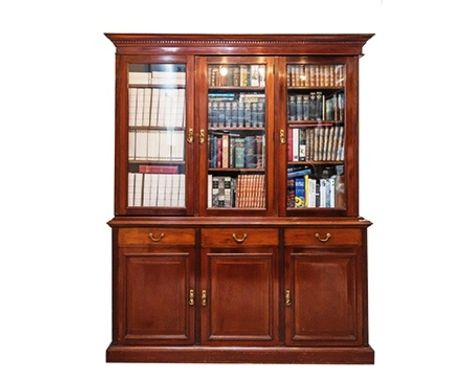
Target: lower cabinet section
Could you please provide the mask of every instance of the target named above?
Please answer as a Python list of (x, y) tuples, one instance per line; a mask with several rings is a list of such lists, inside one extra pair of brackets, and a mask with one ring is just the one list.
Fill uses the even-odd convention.
[(361, 290), (357, 282), (358, 276), (358, 263), (359, 253), (356, 248), (295, 248), (286, 250), (286, 274), (285, 285), (286, 305), (285, 312), (286, 344), (294, 346), (313, 346), (358, 344), (361, 340), (362, 312), (360, 294)]
[(360, 363), (373, 363), (373, 351), (367, 344), (366, 234), (363, 228), (312, 227), (274, 228), (235, 227), (207, 228), (166, 228), (159, 226), (157, 230), (150, 227), (115, 229), (116, 243), (114, 257), (114, 320), (113, 341), (107, 352), (108, 361), (212, 362)]
[(160, 248), (151, 250), (126, 248), (121, 250), (121, 276), (123, 289), (120, 298), (122, 305), (121, 316), (123, 339), (126, 343), (169, 344), (194, 344), (194, 312), (195, 282), (194, 253), (193, 249), (166, 249)]

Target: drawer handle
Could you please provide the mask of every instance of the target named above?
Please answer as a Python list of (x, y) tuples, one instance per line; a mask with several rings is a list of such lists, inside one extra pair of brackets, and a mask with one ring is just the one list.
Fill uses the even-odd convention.
[(160, 233), (158, 237), (156, 237), (152, 234), (154, 233), (149, 233), (149, 235), (148, 235), (150, 239), (154, 242), (159, 242), (163, 239), (165, 235), (164, 233)]
[(244, 233), (240, 238), (234, 233), (233, 232), (232, 237), (237, 243), (243, 243), (246, 239), (248, 235), (246, 234), (248, 233)]
[(331, 237), (332, 236), (331, 233), (326, 233), (326, 236), (323, 238), (321, 238), (319, 233), (315, 233), (315, 236), (319, 241), (324, 243), (328, 241)]

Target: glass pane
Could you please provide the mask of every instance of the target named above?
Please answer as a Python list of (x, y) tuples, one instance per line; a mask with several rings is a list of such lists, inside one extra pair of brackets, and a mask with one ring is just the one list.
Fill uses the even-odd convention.
[(181, 208), (185, 207), (185, 133), (186, 103), (185, 99), (186, 69), (184, 64), (129, 64), (128, 83), (129, 148), (128, 165), (128, 207), (152, 207)]
[(265, 65), (209, 65), (208, 70), (209, 91), (208, 96), (208, 208), (265, 208), (265, 132), (267, 127), (265, 121)]
[(287, 69), (288, 99), (288, 156), (287, 208), (345, 208), (345, 155), (344, 151), (345, 143), (345, 69), (343, 65), (288, 65)]

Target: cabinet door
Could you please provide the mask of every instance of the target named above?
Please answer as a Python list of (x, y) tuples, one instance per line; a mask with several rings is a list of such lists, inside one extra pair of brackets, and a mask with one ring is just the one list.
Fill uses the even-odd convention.
[(152, 250), (133, 248), (121, 249), (121, 274), (122, 286), (120, 300), (123, 307), (121, 314), (121, 321), (123, 326), (121, 330), (123, 341), (127, 343), (168, 344), (192, 344), (194, 340), (194, 310), (195, 298), (194, 253), (192, 249), (157, 248)]
[(117, 214), (158, 215), (181, 215), (192, 214), (194, 193), (185, 185), (192, 185), (193, 163), (193, 136), (194, 132), (193, 115), (193, 58), (182, 56), (169, 56), (137, 57), (124, 56), (119, 58), (118, 70), (117, 125), (117, 146), (116, 181), (117, 195), (116, 206)]
[(279, 169), (280, 214), (290, 216), (357, 216), (357, 188), (357, 60), (349, 58), (290, 57), (280, 59), (281, 64), (277, 73), (280, 83), (278, 121), (279, 151)]
[(201, 336), (203, 344), (226, 345), (253, 345), (264, 346), (278, 344), (278, 338), (277, 326), (278, 320), (278, 309), (277, 254), (274, 248), (244, 248), (242, 249), (204, 249), (202, 253), (201, 304)]
[(200, 171), (200, 215), (272, 215), (274, 207), (274, 149), (273, 145), (274, 115), (274, 61), (273, 57), (246, 56), (244, 57), (198, 57), (197, 62), (197, 109), (199, 113)]
[(361, 341), (362, 313), (362, 300), (359, 280), (361, 276), (358, 265), (359, 261), (358, 249), (348, 248), (295, 248), (286, 250), (286, 275), (284, 296), (286, 325), (286, 344), (293, 346), (356, 344)]

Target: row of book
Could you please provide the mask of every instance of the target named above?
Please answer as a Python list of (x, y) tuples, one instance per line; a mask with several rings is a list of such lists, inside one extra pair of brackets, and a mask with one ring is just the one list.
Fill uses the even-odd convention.
[(317, 127), (310, 129), (300, 129), (294, 128), (288, 130), (288, 161), (340, 161), (344, 160), (344, 126), (330, 126), (328, 127)]
[(208, 175), (208, 208), (265, 208), (265, 175), (240, 175), (236, 177), (226, 176), (218, 176)]
[(210, 87), (265, 87), (265, 65), (209, 65), (208, 70), (208, 82)]
[(234, 136), (231, 134), (219, 134), (221, 135), (210, 134), (209, 141), (209, 168), (264, 168), (265, 146), (264, 135), (250, 135), (243, 137)]
[(129, 153), (129, 160), (148, 160), (171, 161), (184, 161), (184, 131), (170, 130), (163, 131), (161, 130), (130, 130), (128, 143)]
[(290, 87), (344, 87), (345, 73), (344, 65), (288, 65), (287, 72), (287, 85)]
[(328, 178), (313, 178), (306, 174), (304, 177), (300, 177), (288, 179), (287, 188), (287, 208), (344, 208), (344, 184), (342, 181), (342, 176), (334, 175)]
[(344, 93), (340, 92), (329, 95), (326, 95), (321, 92), (312, 92), (309, 94), (301, 94), (289, 95), (288, 100), (288, 111), (289, 121), (329, 120), (343, 121), (344, 117)]
[(185, 207), (185, 174), (162, 174), (140, 173), (134, 173), (130, 172), (128, 175), (128, 207)]
[[(167, 70), (156, 70), (134, 71), (128, 71), (128, 81), (129, 85), (145, 85), (184, 86), (186, 82), (186, 75), (185, 71), (176, 71), (176, 67), (172, 65), (159, 65), (158, 69), (162, 68)], [(142, 66), (148, 66), (147, 64)]]
[(236, 128), (249, 127), (264, 128), (265, 124), (265, 106), (264, 102), (226, 102), (210, 101), (208, 104), (208, 126), (212, 128), (218, 128), (222, 127), (227, 128)]
[(128, 88), (129, 102), (129, 126), (171, 127), (185, 127), (185, 89), (166, 89)]

